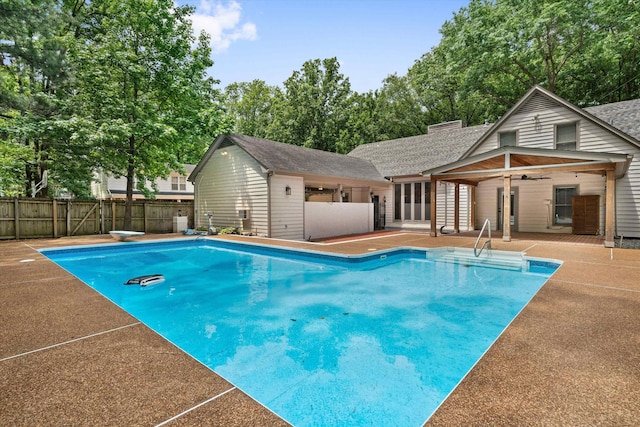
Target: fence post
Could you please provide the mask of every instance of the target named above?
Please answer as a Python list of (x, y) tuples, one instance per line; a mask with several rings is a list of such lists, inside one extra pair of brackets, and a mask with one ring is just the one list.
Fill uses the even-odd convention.
[(58, 231), (57, 210), (57, 201), (54, 197), (54, 199), (52, 199), (52, 207), (53, 227), (53, 237), (56, 238), (58, 237)]
[(19, 203), (18, 198), (14, 198), (14, 218), (15, 222), (14, 226), (15, 236), (16, 240), (19, 240), (20, 235), (19, 224), (20, 217), (19, 212)]
[(112, 201), (111, 207), (112, 209), (112, 221), (111, 230), (114, 231), (116, 230), (116, 205), (115, 201)]
[(67, 236), (71, 236), (71, 199), (70, 201), (68, 198), (67, 203), (66, 221), (67, 235)]
[(104, 234), (105, 230), (105, 225), (104, 210), (104, 201), (100, 199), (99, 204), (100, 202), (99, 211), (99, 234)]
[(148, 228), (147, 219), (148, 215), (147, 210), (147, 203), (145, 202), (143, 202), (143, 224), (144, 232), (147, 233)]

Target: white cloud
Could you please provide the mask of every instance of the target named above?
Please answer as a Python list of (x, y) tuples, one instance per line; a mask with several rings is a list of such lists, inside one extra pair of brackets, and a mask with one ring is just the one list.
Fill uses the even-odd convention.
[(257, 37), (257, 29), (254, 23), (249, 22), (241, 23), (242, 6), (236, 1), (232, 0), (227, 3), (209, 0), (201, 0), (192, 17), (195, 33), (199, 34), (201, 30), (206, 31), (211, 37), (212, 50), (217, 53), (226, 51), (233, 42), (240, 40), (255, 40)]

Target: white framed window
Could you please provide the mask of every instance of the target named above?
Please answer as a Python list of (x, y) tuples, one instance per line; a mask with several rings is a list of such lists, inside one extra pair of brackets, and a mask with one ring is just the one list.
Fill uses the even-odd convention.
[(429, 221), (431, 212), (431, 203), (430, 194), (431, 182), (409, 182), (407, 183), (394, 184), (394, 220), (399, 221), (403, 220), (408, 221)]
[(517, 146), (517, 131), (508, 131), (506, 132), (499, 132), (498, 137), (499, 147), (516, 146)]
[(577, 150), (577, 122), (561, 124), (556, 125), (555, 132), (555, 148), (559, 150), (568, 150), (573, 151)]
[(186, 191), (186, 177), (182, 176), (172, 176), (171, 179), (171, 187), (172, 191)]
[(573, 196), (578, 195), (578, 186), (554, 186), (554, 219), (553, 221), (554, 225), (560, 225), (567, 226), (572, 225), (572, 200)]

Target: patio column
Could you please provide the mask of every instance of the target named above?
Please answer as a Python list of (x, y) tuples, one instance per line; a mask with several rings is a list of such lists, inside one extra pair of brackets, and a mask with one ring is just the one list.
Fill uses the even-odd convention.
[(469, 226), (471, 230), (475, 230), (476, 218), (476, 202), (475, 198), (476, 194), (476, 187), (474, 184), (473, 186), (469, 186), (470, 196), (470, 212), (469, 219), (470, 223)]
[(615, 170), (609, 169), (606, 173), (605, 218), (605, 240), (604, 245), (608, 248), (612, 248), (615, 246), (614, 235), (615, 201), (615, 188), (616, 184), (615, 177)]
[(503, 205), (503, 241), (510, 242), (511, 240), (510, 217), (511, 213), (511, 175), (505, 175), (504, 178)]
[(454, 187), (454, 233), (459, 233), (459, 220), (460, 200), (460, 184), (455, 182)]
[(437, 220), (436, 216), (437, 208), (436, 210), (437, 192), (437, 186), (438, 182), (436, 178), (432, 177), (431, 179), (430, 204), (430, 237), (437, 237)]

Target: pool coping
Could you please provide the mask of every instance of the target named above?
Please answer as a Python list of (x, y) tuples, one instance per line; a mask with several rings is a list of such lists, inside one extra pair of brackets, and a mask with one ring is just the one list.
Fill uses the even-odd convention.
[[(640, 269), (640, 251), (542, 242), (495, 242), (496, 250), (526, 251), (527, 256), (560, 259), (563, 264), (433, 415), (427, 425), (476, 424), (607, 424), (611, 425), (634, 424), (640, 419), (640, 410), (635, 403), (640, 399), (640, 378), (636, 343), (640, 341), (637, 325), (640, 308), (640, 285), (636, 279)], [(0, 402), (5, 409), (0, 415), (0, 424), (24, 425), (69, 423), (114, 424), (158, 424), (169, 420), (189, 407), (193, 410), (172, 421), (171, 425), (207, 424), (212, 425), (287, 425), (246, 396), (199, 369), (188, 356), (179, 354), (144, 326), (132, 325), (127, 328), (39, 352), (0, 361), (0, 385), (10, 393), (3, 393)], [(4, 355), (20, 354), (18, 347), (25, 349), (46, 340), (46, 333), (82, 336), (82, 330), (104, 331), (134, 323), (109, 302), (78, 287), (77, 280), (38, 253), (37, 248), (92, 242), (105, 244), (105, 238), (90, 239), (2, 242), (0, 290), (0, 301), (5, 301), (1, 314)], [(419, 233), (376, 238), (375, 245), (370, 241), (348, 242), (322, 247), (323, 251), (365, 255), (372, 246), (381, 249), (401, 246), (436, 247), (443, 246), (472, 247), (474, 239), (441, 237), (434, 239)], [(164, 378), (132, 366), (109, 400), (119, 411), (104, 410), (104, 393), (110, 380), (103, 369), (121, 358), (136, 356), (155, 361)], [(146, 407), (127, 399), (127, 395), (137, 392), (150, 398)], [(266, 240), (271, 244), (318, 249), (317, 245)], [(64, 388), (59, 375), (69, 380), (80, 381), (80, 387)], [(56, 287), (69, 300), (62, 303), (51, 289)], [(72, 321), (78, 313), (84, 315), (82, 323)], [(39, 303), (39, 298), (53, 302), (48, 307)], [(175, 401), (166, 401), (167, 386)], [(41, 391), (29, 391), (34, 384), (40, 384)], [(246, 239), (251, 242), (264, 242), (264, 239)], [(26, 264), (19, 261), (30, 258), (35, 260)], [(143, 236), (150, 240), (161, 236)], [(131, 348), (122, 343), (136, 343)], [(62, 397), (60, 387), (68, 394)]]

